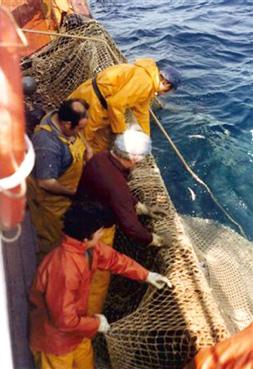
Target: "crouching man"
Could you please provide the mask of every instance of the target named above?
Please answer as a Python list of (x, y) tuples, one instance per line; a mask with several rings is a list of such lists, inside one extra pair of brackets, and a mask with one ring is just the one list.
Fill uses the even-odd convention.
[[(151, 232), (143, 226), (137, 215), (142, 213), (153, 216), (153, 212), (143, 204), (138, 202), (138, 199), (131, 192), (127, 182), (130, 173), (135, 168), (137, 163), (144, 159), (147, 155), (151, 153), (151, 140), (149, 136), (142, 132), (129, 129), (117, 136), (111, 151), (105, 151), (95, 154), (92, 159), (88, 161), (83, 171), (76, 193), (76, 201), (81, 201), (87, 198), (91, 200), (99, 202), (104, 206), (112, 211), (114, 216), (114, 222), (118, 224), (122, 231), (137, 244), (148, 245), (160, 247), (166, 244), (164, 238), (160, 235)], [(90, 293), (88, 310), (89, 314), (100, 313), (103, 309), (103, 305), (106, 297), (110, 279), (110, 273), (105, 271), (97, 271), (93, 279)], [(112, 246), (115, 232), (115, 226), (105, 231), (102, 241), (108, 245)], [(163, 209), (159, 209), (159, 212), (164, 214)]]
[(105, 316), (100, 314), (87, 316), (87, 305), (91, 280), (94, 273), (97, 269), (110, 271), (127, 277), (131, 279), (149, 283), (160, 289), (166, 285), (171, 288), (171, 284), (167, 277), (148, 271), (132, 259), (120, 253), (100, 242), (105, 227), (110, 227), (113, 221), (110, 210), (104, 208), (96, 203), (90, 204), (81, 202), (73, 204), (65, 214), (64, 223), (64, 238), (61, 244), (44, 258), (37, 271), (30, 294), (30, 300), (34, 306), (31, 312), (31, 323), (30, 346), (34, 355), (36, 366), (40, 369), (94, 369), (93, 358), (93, 352), (90, 339), (98, 332), (106, 333), (110, 328)]

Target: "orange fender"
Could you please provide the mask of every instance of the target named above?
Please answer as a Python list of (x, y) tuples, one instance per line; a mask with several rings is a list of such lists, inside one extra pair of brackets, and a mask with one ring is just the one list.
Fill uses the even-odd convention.
[[(21, 45), (20, 39), (17, 33), (13, 19), (4, 9), (0, 8), (0, 23), (1, 27), (0, 38), (0, 88), (1, 92), (0, 97), (0, 180), (13, 174), (23, 160), (25, 151), (24, 130), (24, 114), (23, 97), (21, 81), (21, 74), (19, 66), (19, 59), (18, 50)], [(25, 201), (24, 192), (19, 185), (6, 191), (0, 188), (0, 229), (11, 229), (21, 222), (24, 213)], [(19, 196), (22, 191), (23, 195)]]
[(248, 327), (231, 337), (223, 341), (216, 344), (215, 346), (202, 349), (189, 364), (184, 367), (184, 369), (253, 369), (253, 323), (248, 326)]

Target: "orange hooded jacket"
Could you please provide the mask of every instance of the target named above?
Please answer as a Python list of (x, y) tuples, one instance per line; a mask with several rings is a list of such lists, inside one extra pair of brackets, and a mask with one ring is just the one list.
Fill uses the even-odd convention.
[(97, 84), (102, 94), (106, 101), (108, 106), (107, 110), (103, 108), (93, 88), (91, 79), (80, 85), (70, 96), (70, 98), (83, 98), (89, 105), (89, 118), (85, 130), (86, 138), (90, 143), (95, 135), (97, 130), (109, 125), (113, 133), (122, 133), (126, 128), (125, 116), (124, 115), (127, 108), (131, 108), (138, 122), (145, 133), (150, 134), (149, 109), (151, 102), (159, 88), (160, 80), (159, 75), (159, 71), (154, 60), (149, 58), (138, 59), (134, 64), (120, 64), (109, 67), (97, 74), (96, 78)]
[(248, 326), (248, 327), (229, 338), (216, 344), (215, 346), (202, 349), (189, 364), (184, 367), (184, 369), (253, 369), (253, 323)]
[(149, 271), (128, 257), (119, 253), (112, 248), (100, 243), (88, 251), (85, 243), (66, 236), (62, 244), (47, 255), (43, 260), (38, 269), (30, 294), (30, 300), (35, 307), (31, 312), (31, 321), (30, 346), (33, 352), (39, 351), (50, 354), (61, 355), (67, 354), (76, 348), (85, 337), (90, 338), (96, 334), (99, 326), (99, 319), (94, 316), (87, 316), (87, 305), (90, 285), (93, 274), (97, 269), (104, 270), (109, 270), (114, 273), (123, 275), (129, 278), (141, 281), (145, 281)]

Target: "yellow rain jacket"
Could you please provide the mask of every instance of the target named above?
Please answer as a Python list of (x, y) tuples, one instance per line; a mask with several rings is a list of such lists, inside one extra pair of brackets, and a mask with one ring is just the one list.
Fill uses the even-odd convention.
[[(66, 196), (54, 194), (47, 191), (38, 186), (36, 179), (31, 176), (27, 180), (28, 189), (27, 198), (28, 205), (31, 212), (31, 217), (37, 233), (39, 250), (38, 260), (39, 260), (60, 243), (62, 234), (63, 220), (63, 215), (71, 204), (70, 198)], [(78, 184), (82, 171), (84, 163), (84, 153), (86, 149), (85, 144), (81, 136), (77, 136), (74, 143), (70, 144), (63, 136), (59, 135), (58, 139), (69, 145), (69, 150), (72, 156), (72, 163), (66, 171), (57, 179), (60, 184), (70, 188), (76, 188)], [(44, 124), (37, 127), (36, 131), (43, 130), (52, 131), (52, 128), (48, 125)]]
[[(80, 85), (70, 96), (70, 98), (83, 98), (89, 105), (89, 118), (85, 128), (85, 137), (95, 151), (101, 151), (108, 147), (108, 133), (104, 130), (110, 126), (112, 133), (122, 133), (126, 128), (125, 114), (126, 109), (130, 108), (142, 129), (145, 133), (150, 134), (150, 124), (149, 109), (151, 102), (159, 88), (159, 71), (154, 60), (148, 58), (138, 59), (134, 64), (121, 64), (109, 67), (99, 73), (96, 78), (97, 84), (101, 93), (105, 99), (108, 106), (107, 110), (103, 108), (93, 88), (91, 79)], [(103, 130), (103, 132), (98, 131)]]
[(62, 22), (62, 18), (65, 14), (69, 14), (73, 13), (73, 8), (72, 4), (70, 0), (43, 0), (41, 5), (43, 13), (46, 19), (53, 19), (56, 23), (56, 28), (60, 28)]

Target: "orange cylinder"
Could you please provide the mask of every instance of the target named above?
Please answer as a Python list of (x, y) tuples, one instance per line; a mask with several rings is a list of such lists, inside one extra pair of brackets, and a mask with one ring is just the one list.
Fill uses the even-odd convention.
[[(24, 158), (25, 145), (24, 138), (24, 114), (23, 95), (21, 81), (21, 73), (19, 65), (19, 56), (18, 51), (21, 45), (21, 41), (17, 33), (14, 21), (10, 15), (0, 7), (0, 23), (1, 27), (0, 38), (0, 86), (1, 90), (0, 99), (0, 179), (7, 177), (14, 173)], [(7, 191), (0, 190), (0, 229), (11, 229), (21, 222), (24, 214), (25, 200), (24, 195), (20, 197), (21, 185)]]

